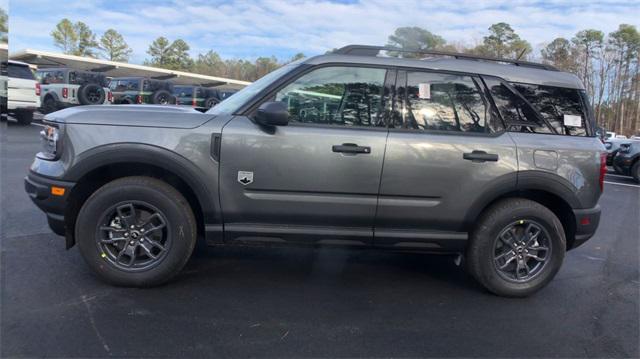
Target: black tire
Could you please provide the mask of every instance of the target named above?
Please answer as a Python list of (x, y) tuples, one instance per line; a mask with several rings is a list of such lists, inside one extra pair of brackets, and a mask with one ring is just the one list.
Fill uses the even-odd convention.
[(167, 105), (168, 104), (175, 104), (176, 102), (175, 98), (169, 91), (163, 90), (158, 90), (152, 94), (152, 103), (155, 104)]
[(640, 160), (636, 160), (636, 161), (631, 168), (631, 174), (634, 180), (638, 183), (640, 183)]
[(15, 116), (18, 123), (22, 125), (28, 125), (32, 123), (34, 115), (34, 111), (25, 110), (15, 111)]
[(58, 110), (57, 106), (56, 101), (52, 96), (46, 96), (40, 109), (43, 114), (48, 114), (54, 112)]
[[(187, 201), (175, 188), (160, 180), (148, 177), (125, 177), (108, 183), (93, 193), (83, 205), (76, 220), (75, 236), (81, 253), (86, 262), (100, 278), (109, 283), (121, 286), (146, 287), (158, 285), (166, 282), (176, 275), (184, 266), (192, 254), (195, 245), (197, 232), (195, 218)], [(113, 226), (113, 224), (106, 224), (109, 220), (108, 213), (116, 208), (126, 207), (129, 202), (153, 207), (166, 223), (161, 232), (167, 239), (162, 243), (164, 250), (157, 255), (157, 259), (148, 258), (152, 262), (148, 267), (134, 268), (124, 268), (112, 254), (119, 251), (115, 244), (105, 244), (100, 241), (104, 232), (100, 230), (101, 226)], [(150, 243), (148, 237), (139, 234), (134, 237), (132, 228), (130, 236), (123, 234), (125, 242), (114, 242), (128, 248), (130, 239), (141, 237), (140, 242)], [(116, 217), (119, 224), (121, 218), (130, 218), (123, 220), (124, 228), (119, 230), (129, 232), (128, 223), (141, 223), (140, 217)], [(138, 248), (137, 253), (143, 255), (142, 249)], [(116, 216), (122, 215), (118, 211)]]
[(208, 109), (212, 108), (213, 107), (219, 103), (219, 100), (215, 98), (211, 97), (213, 98), (210, 98), (206, 99), (205, 104), (205, 108)]
[[(536, 202), (520, 198), (512, 198), (500, 201), (489, 208), (482, 214), (471, 237), (466, 253), (467, 270), (477, 281), (494, 294), (511, 297), (524, 297), (534, 293), (542, 288), (551, 281), (561, 267), (566, 250), (566, 240), (562, 224), (554, 214), (547, 208)], [(536, 223), (547, 237), (547, 245), (551, 250), (545, 255), (547, 259), (534, 275), (527, 280), (518, 281), (514, 278), (508, 278), (498, 269), (496, 253), (499, 240), (498, 236), (511, 226), (520, 224), (524, 226), (530, 223)], [(526, 256), (527, 261), (536, 265), (536, 261)], [(519, 257), (513, 255), (517, 263)], [(519, 250), (523, 247), (527, 248), (528, 246), (518, 246)], [(512, 253), (516, 253), (515, 247)], [(515, 270), (520, 272), (520, 268)]]
[(99, 105), (104, 103), (106, 95), (104, 88), (97, 84), (86, 84), (81, 86), (78, 90), (78, 100), (80, 104), (85, 105)]

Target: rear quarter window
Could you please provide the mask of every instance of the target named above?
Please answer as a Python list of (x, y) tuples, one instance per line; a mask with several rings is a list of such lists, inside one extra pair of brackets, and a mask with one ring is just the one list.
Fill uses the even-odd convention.
[(34, 74), (28, 66), (13, 64), (9, 63), (8, 66), (8, 77), (15, 78), (31, 80), (35, 80)]
[[(567, 88), (527, 84), (517, 83), (512, 83), (515, 89), (520, 92), (556, 131), (558, 134), (572, 136), (587, 136), (589, 124), (588, 118), (589, 112), (583, 100), (580, 90)], [(577, 122), (572, 124), (570, 119), (577, 119), (579, 116), (579, 126)]]

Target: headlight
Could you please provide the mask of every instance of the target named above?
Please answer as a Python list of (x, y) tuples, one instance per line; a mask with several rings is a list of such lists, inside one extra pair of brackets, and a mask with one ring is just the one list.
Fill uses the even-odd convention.
[(37, 154), (37, 157), (47, 160), (55, 160), (59, 158), (61, 151), (61, 131), (57, 124), (47, 123), (43, 129), (40, 133), (42, 146), (43, 151)]

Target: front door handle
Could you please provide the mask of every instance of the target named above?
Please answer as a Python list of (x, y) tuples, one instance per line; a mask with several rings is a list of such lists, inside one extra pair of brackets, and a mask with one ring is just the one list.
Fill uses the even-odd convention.
[(371, 153), (371, 148), (367, 146), (358, 146), (357, 144), (351, 143), (344, 143), (341, 145), (333, 145), (332, 147), (332, 151), (335, 152), (339, 153), (358, 154), (367, 154)]
[(483, 162), (490, 161), (494, 162), (498, 161), (499, 157), (497, 154), (491, 154), (484, 151), (481, 151), (475, 150), (470, 153), (463, 153), (463, 159), (467, 160), (471, 160), (473, 162)]

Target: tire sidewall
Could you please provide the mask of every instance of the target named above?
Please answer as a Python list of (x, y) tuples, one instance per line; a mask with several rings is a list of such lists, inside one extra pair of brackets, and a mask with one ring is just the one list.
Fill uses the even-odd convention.
[[(479, 268), (479, 281), (485, 285), (491, 291), (497, 294), (509, 296), (524, 296), (529, 295), (543, 287), (553, 278), (561, 267), (566, 249), (566, 241), (561, 223), (550, 211), (543, 207), (519, 207), (493, 217), (491, 226), (483, 225), (474, 232), (473, 239), (474, 243), (477, 247), (475, 253), (479, 257), (475, 259)], [(545, 229), (549, 236), (551, 248), (551, 257), (542, 270), (536, 277), (526, 283), (520, 283), (509, 281), (501, 276), (494, 264), (495, 241), (502, 230), (518, 220), (535, 221)]]
[[(195, 242), (196, 228), (190, 208), (176, 205), (175, 199), (153, 186), (138, 184), (129, 184), (124, 186), (103, 187), (97, 191), (86, 201), (78, 215), (75, 234), (82, 256), (91, 268), (103, 279), (116, 285), (135, 286), (148, 286), (162, 283), (174, 276), (184, 265), (191, 254)], [(173, 242), (161, 262), (151, 268), (142, 271), (132, 272), (127, 272), (116, 267), (102, 257), (102, 251), (96, 239), (96, 229), (102, 219), (101, 217), (107, 209), (118, 203), (129, 201), (140, 201), (149, 203), (158, 209), (166, 218), (170, 238)]]
[[(78, 98), (79, 102), (83, 105), (94, 105), (103, 104), (106, 96), (104, 89), (100, 85), (94, 84), (87, 84), (82, 86), (78, 90)], [(88, 95), (89, 91), (97, 91), (100, 97), (95, 101), (90, 101)]]

